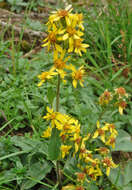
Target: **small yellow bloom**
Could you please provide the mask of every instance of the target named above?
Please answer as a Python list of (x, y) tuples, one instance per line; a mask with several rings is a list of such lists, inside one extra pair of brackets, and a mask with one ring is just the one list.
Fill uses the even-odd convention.
[(97, 151), (102, 155), (107, 155), (109, 153), (109, 149), (105, 147), (99, 147), (101, 148), (97, 148), (96, 151)]
[(128, 98), (128, 94), (127, 94), (125, 89), (122, 87), (118, 87), (120, 88), (115, 89), (115, 94), (118, 95), (119, 99), (123, 99), (121, 98), (126, 97)]
[(86, 166), (86, 170), (87, 174), (91, 177), (91, 179), (95, 181), (96, 180), (98, 176), (102, 176), (102, 172), (99, 166), (99, 161), (100, 160), (96, 159), (90, 164), (92, 165), (88, 165)]
[(108, 141), (105, 142), (106, 145), (111, 146), (112, 146), (113, 150), (115, 147), (115, 141), (116, 141), (114, 133), (113, 135), (112, 133), (110, 137), (109, 137)]
[(97, 138), (99, 135), (101, 139), (105, 144), (105, 130), (104, 129), (100, 127), (100, 124), (98, 120), (97, 122), (97, 129), (94, 134), (92, 138)]
[(117, 136), (118, 133), (116, 129), (115, 130), (115, 125), (113, 124), (106, 123), (104, 127), (102, 129), (106, 131), (111, 131), (109, 132), (115, 136)]
[(86, 52), (86, 48), (90, 47), (89, 46), (88, 44), (84, 44), (82, 43), (83, 39), (79, 38), (81, 39), (75, 39), (74, 42), (74, 49), (75, 53), (79, 54), (81, 57), (82, 55), (81, 51)]
[(63, 49), (61, 53), (60, 54), (60, 58), (59, 56), (59, 52), (58, 51), (54, 51), (54, 65), (55, 69), (64, 70), (62, 69), (66, 68), (66, 62), (68, 61), (69, 57), (68, 57), (64, 59), (64, 58), (66, 51), (64, 50)]
[(47, 120), (51, 120), (51, 127), (55, 127), (57, 125), (57, 121), (60, 116), (60, 113), (52, 111), (54, 110), (52, 108), (51, 110), (48, 106), (47, 108), (47, 112), (48, 112), (43, 118)]
[(67, 184), (69, 185), (63, 186), (61, 190), (76, 190), (76, 186), (71, 184)]
[(73, 70), (72, 71), (72, 76), (73, 82), (72, 83), (74, 88), (78, 87), (77, 86), (78, 81), (79, 83), (83, 88), (84, 85), (83, 84), (84, 80), (83, 79), (85, 71), (84, 72), (84, 68), (82, 65), (77, 71), (76, 69), (73, 65), (69, 65), (69, 69)]
[(53, 78), (53, 76), (58, 75), (56, 74), (58, 73), (54, 72), (54, 68), (52, 67), (49, 71), (43, 72), (39, 75), (38, 76), (39, 79), (41, 80), (39, 84), (38, 83), (39, 88), (46, 80)]
[(42, 137), (47, 138), (49, 138), (51, 136), (52, 128), (50, 127), (48, 127), (47, 130), (44, 131)]
[(68, 50), (69, 54), (71, 52), (73, 52), (74, 48), (74, 40), (77, 39), (81, 39), (79, 38), (85, 34), (79, 30), (78, 31), (76, 27), (77, 23), (75, 19), (74, 20), (75, 16), (76, 15), (73, 15), (69, 17), (71, 18), (67, 20), (66, 18), (66, 23), (67, 25), (65, 30), (65, 34), (64, 32), (63, 36), (59, 37), (58, 40), (63, 41), (68, 40), (69, 42), (69, 46)]
[(102, 162), (103, 162), (103, 166), (107, 167), (106, 168), (106, 175), (109, 176), (110, 172), (111, 167), (112, 168), (115, 168), (119, 166), (115, 164), (112, 160), (112, 158), (107, 157), (105, 158), (104, 158)]
[(62, 9), (52, 12), (53, 13), (49, 18), (49, 22), (53, 23), (54, 22), (59, 21), (59, 20), (64, 18), (65, 19), (69, 19), (70, 14), (71, 16), (71, 12), (72, 10), (71, 5), (68, 6), (64, 9)]
[(62, 47), (59, 45), (58, 44), (57, 40), (58, 42), (58, 35), (59, 35), (63, 34), (65, 30), (61, 29), (57, 29), (56, 25), (54, 23), (53, 26), (53, 30), (48, 31), (49, 33), (46, 39), (42, 41), (45, 42), (42, 46), (43, 47), (48, 46), (48, 50), (49, 52), (51, 45), (55, 51), (56, 50), (60, 52), (62, 51)]
[(71, 140), (75, 142), (74, 146), (75, 144), (75, 150), (73, 154), (73, 158), (78, 151), (80, 146), (80, 145), (82, 137), (79, 135), (81, 134), (75, 133), (72, 139), (71, 137)]
[(111, 92), (110, 92), (107, 90), (105, 90), (103, 94), (99, 97), (99, 104), (102, 105), (107, 105), (112, 99), (113, 98)]
[(62, 157), (63, 159), (68, 153), (69, 155), (69, 150), (70, 150), (72, 146), (65, 145), (61, 145), (61, 149)]
[(123, 100), (119, 102), (119, 112), (122, 116), (123, 114), (123, 110), (125, 109), (127, 105), (126, 101)]
[(78, 26), (82, 31), (84, 30), (83, 21), (83, 14), (81, 13), (79, 14), (75, 14), (75, 16), (74, 16)]

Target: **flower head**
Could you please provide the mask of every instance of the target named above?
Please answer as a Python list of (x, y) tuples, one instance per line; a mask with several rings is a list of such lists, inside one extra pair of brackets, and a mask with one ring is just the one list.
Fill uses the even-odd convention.
[(123, 111), (126, 107), (127, 105), (126, 101), (122, 100), (123, 101), (120, 101), (118, 105), (119, 105), (119, 112), (122, 116), (123, 115)]
[(99, 135), (101, 139), (105, 144), (105, 130), (104, 129), (100, 127), (100, 124), (98, 120), (97, 122), (97, 129), (94, 134), (92, 138), (97, 138)]
[(111, 167), (112, 168), (116, 168), (117, 166), (112, 160), (112, 158), (107, 157), (103, 159), (102, 162), (104, 167), (106, 167), (106, 175), (109, 176), (110, 172)]
[(79, 38), (81, 39), (75, 39), (74, 42), (74, 49), (75, 53), (79, 54), (81, 57), (82, 55), (81, 51), (86, 52), (86, 48), (90, 46), (87, 44), (82, 43), (83, 39)]
[(50, 127), (49, 126), (45, 132), (44, 130), (42, 137), (45, 138), (49, 138), (51, 136), (52, 128)]
[(105, 90), (103, 94), (99, 97), (99, 101), (100, 105), (106, 105), (112, 100), (112, 96), (111, 92), (110, 92), (107, 90)]
[(128, 97), (128, 94), (127, 94), (125, 89), (122, 87), (118, 87), (120, 88), (115, 89), (115, 94), (117, 94), (119, 98), (119, 99), (124, 97)]
[(39, 84), (37, 85), (40, 86), (47, 80), (53, 78), (53, 76), (58, 75), (56, 74), (58, 73), (54, 72), (54, 68), (52, 67), (49, 71), (43, 72), (39, 75), (38, 76), (39, 79), (41, 80)]
[(71, 5), (68, 6), (64, 9), (62, 9), (52, 12), (53, 13), (49, 18), (49, 22), (54, 23), (52, 22), (60, 21), (62, 19), (69, 19), (70, 14), (71, 16), (71, 12), (72, 10)]
[(60, 114), (58, 112), (54, 112), (52, 108), (51, 110), (48, 106), (47, 109), (48, 113), (43, 117), (44, 119), (52, 121), (51, 122), (51, 126), (54, 127), (56, 124)]
[(60, 28), (58, 29), (54, 23), (51, 31), (50, 29), (48, 32), (49, 33), (46, 39), (43, 40), (43, 42), (46, 42), (41, 46), (43, 47), (48, 46), (48, 50), (49, 52), (51, 45), (55, 51), (56, 50), (60, 52), (62, 51), (62, 47), (58, 44), (58, 36), (64, 33), (64, 30)]
[(58, 51), (54, 51), (54, 66), (56, 69), (63, 70), (66, 66), (66, 62), (68, 61), (69, 57), (68, 57), (64, 59), (64, 58), (66, 51), (65, 50), (61, 50), (63, 51), (60, 53), (60, 57), (59, 54), (59, 52)]
[(115, 144), (116, 138), (114, 137), (117, 137), (113, 134), (111, 134), (107, 141), (104, 143), (107, 145), (112, 146), (113, 150), (115, 148)]
[(105, 147), (99, 147), (101, 148), (97, 148), (96, 151), (98, 151), (101, 155), (105, 155), (109, 153), (109, 149)]
[(84, 68), (84, 66), (81, 66), (77, 71), (76, 68), (72, 65), (70, 65), (69, 68), (70, 69), (72, 70), (72, 76), (73, 82), (72, 83), (74, 88), (78, 87), (77, 86), (78, 81), (79, 83), (83, 88), (83, 82), (84, 82), (83, 78), (85, 73)]
[(63, 158), (68, 154), (70, 149), (71, 149), (71, 146), (65, 145), (61, 145), (61, 149), (62, 157)]

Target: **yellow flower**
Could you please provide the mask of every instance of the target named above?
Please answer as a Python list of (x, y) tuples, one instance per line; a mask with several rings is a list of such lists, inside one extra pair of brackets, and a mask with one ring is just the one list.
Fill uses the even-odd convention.
[(58, 36), (57, 35), (63, 34), (65, 30), (59, 29), (58, 30), (55, 24), (53, 24), (53, 30), (50, 30), (48, 35), (46, 39), (42, 41), (45, 42), (42, 46), (43, 47), (48, 46), (48, 50), (49, 52), (51, 45), (54, 49), (55, 50), (56, 50), (60, 52), (62, 51), (62, 47), (59, 45), (58, 44), (57, 40), (58, 42)]
[(53, 109), (50, 109), (48, 106), (47, 109), (48, 112), (43, 118), (47, 120), (51, 120), (51, 125), (53, 128), (56, 124), (57, 118), (59, 117), (59, 113), (53, 111)]
[(92, 153), (91, 155), (92, 151), (87, 150), (85, 145), (85, 141), (87, 141), (89, 139), (90, 135), (89, 133), (87, 136), (83, 138), (81, 143), (80, 148), (79, 158), (82, 159), (84, 158), (87, 163), (88, 159), (92, 160)]
[(78, 87), (77, 86), (78, 81), (79, 83), (83, 88), (84, 85), (83, 84), (84, 80), (83, 79), (85, 71), (84, 72), (84, 68), (82, 65), (77, 71), (76, 68), (72, 65), (70, 65), (69, 68), (70, 69), (72, 70), (72, 76), (73, 82), (72, 83), (74, 88)]
[(107, 157), (102, 160), (104, 168), (105, 166), (106, 168), (106, 175), (109, 176), (110, 172), (111, 167), (112, 168), (115, 168), (119, 166), (115, 164), (112, 160), (112, 158)]
[(71, 13), (70, 13), (72, 10), (71, 5), (67, 6), (65, 9), (61, 9), (57, 11), (52, 12), (53, 14), (49, 17), (49, 21), (52, 23), (60, 20), (61, 19), (66, 18), (64, 19), (69, 19), (69, 17)]
[(97, 128), (98, 128), (95, 132), (92, 138), (97, 138), (99, 135), (101, 139), (105, 144), (105, 130), (102, 128), (100, 128), (100, 124), (98, 120), (97, 123)]
[(75, 132), (75, 123), (74, 125), (75, 120), (67, 115), (63, 115), (63, 121), (62, 118), (59, 119), (62, 132), (60, 134), (61, 136), (68, 133), (69, 134), (71, 134)]
[(88, 44), (84, 44), (82, 43), (83, 39), (79, 38), (81, 39), (75, 39), (74, 42), (74, 49), (75, 53), (79, 54), (81, 57), (82, 55), (81, 51), (86, 52), (86, 48), (90, 46)]
[(113, 124), (106, 123), (104, 127), (102, 129), (106, 131), (111, 131), (109, 132), (115, 136), (117, 136), (118, 133), (116, 129), (115, 130), (115, 125)]
[(101, 147), (94, 150), (98, 151), (101, 155), (105, 155), (109, 153), (109, 149), (105, 147)]
[(107, 145), (112, 146), (113, 150), (115, 147), (115, 142), (116, 138), (115, 140), (115, 135), (112, 133), (108, 140), (104, 143)]
[(99, 166), (99, 161), (100, 160), (96, 159), (92, 161), (91, 165), (87, 165), (86, 167), (86, 171), (89, 176), (95, 181), (96, 180), (98, 176), (102, 176), (102, 172)]
[(75, 18), (78, 26), (82, 31), (84, 30), (83, 21), (83, 14), (81, 13), (79, 14), (75, 14)]
[(76, 190), (76, 186), (71, 184), (67, 184), (69, 185), (63, 186), (61, 190)]
[(122, 116), (123, 114), (123, 110), (125, 109), (127, 105), (126, 101), (123, 100), (119, 102), (119, 112)]
[(54, 65), (55, 69), (58, 69), (63, 70), (66, 66), (66, 62), (68, 61), (69, 57), (68, 57), (64, 59), (65, 53), (67, 51), (63, 50), (62, 51), (60, 54), (60, 56), (59, 58), (58, 51), (54, 51)]
[(38, 76), (39, 79), (41, 80), (39, 84), (38, 83), (39, 88), (46, 80), (53, 78), (54, 75), (56, 75), (58, 74), (54, 72), (54, 68), (52, 67), (49, 71), (43, 72), (39, 75)]
[(79, 172), (75, 173), (77, 176), (77, 181), (81, 182), (82, 183), (85, 179), (86, 178), (86, 174), (84, 173)]
[(69, 150), (70, 150), (72, 146), (65, 145), (61, 145), (61, 149), (62, 157), (63, 159), (68, 153), (69, 155)]
[(73, 137), (74, 138), (69, 139), (75, 142), (74, 147), (75, 145), (75, 150), (73, 154), (73, 158), (78, 151), (80, 146), (80, 145), (82, 137), (79, 135), (81, 134), (75, 133)]
[(66, 18), (66, 22), (67, 24), (66, 28), (65, 32), (67, 32), (61, 37), (57, 39), (63, 41), (64, 41), (68, 39), (69, 43), (69, 47), (68, 52), (73, 52), (74, 48), (74, 40), (77, 39), (81, 39), (79, 38), (85, 34), (79, 30), (76, 29), (76, 19), (75, 21), (74, 16), (70, 16), (70, 19), (67, 20)]
[(112, 99), (113, 98), (111, 92), (110, 92), (107, 90), (105, 90), (103, 94), (99, 97), (99, 104), (101, 105), (105, 105), (106, 104), (107, 105)]
[(127, 94), (125, 89), (122, 87), (118, 87), (120, 88), (115, 89), (115, 94), (118, 95), (119, 99), (124, 98), (122, 97), (127, 97), (128, 99), (128, 94)]
[(50, 127), (48, 127), (47, 130), (44, 131), (42, 137), (47, 138), (49, 138), (51, 136), (52, 128)]

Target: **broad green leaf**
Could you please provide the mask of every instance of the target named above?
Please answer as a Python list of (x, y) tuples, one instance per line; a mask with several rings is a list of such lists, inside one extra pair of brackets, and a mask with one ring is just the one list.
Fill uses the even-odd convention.
[(124, 174), (124, 184), (127, 185), (131, 180), (132, 182), (132, 160), (129, 160), (126, 165), (125, 167)]
[(118, 167), (119, 168), (111, 169), (110, 173), (109, 178), (112, 184), (113, 184), (118, 187), (122, 187), (124, 184), (124, 177), (122, 173), (121, 172), (120, 168)]
[(48, 153), (48, 149), (47, 151), (48, 146), (47, 148), (47, 143), (45, 142), (43, 142), (37, 139), (38, 140), (34, 139), (31, 139), (27, 137), (19, 136), (13, 136), (12, 139), (11, 139), (14, 145), (21, 148), (23, 151), (29, 151), (33, 150), (33, 151), (45, 153), (43, 154), (47, 155)]
[(54, 90), (53, 87), (49, 87), (47, 93), (47, 97), (50, 105), (51, 104), (52, 106), (53, 103), (53, 99), (54, 101), (55, 95), (56, 95)]
[(97, 187), (98, 186), (93, 183), (90, 183), (89, 185), (88, 183), (87, 190), (99, 190), (99, 188)]
[(45, 160), (44, 162), (37, 162), (31, 165), (31, 166), (27, 174), (28, 176), (27, 175), (27, 179), (28, 177), (31, 178), (23, 181), (21, 189), (25, 190), (30, 189), (36, 184), (46, 176), (46, 174), (50, 172), (52, 168), (52, 166), (49, 162)]
[(127, 186), (123, 187), (123, 190), (132, 190), (132, 183), (129, 183)]
[(114, 151), (119, 151), (132, 152), (132, 142), (131, 137), (128, 133), (123, 130), (120, 129), (119, 132), (116, 142), (116, 145)]
[(48, 150), (48, 155), (50, 160), (57, 160), (60, 154), (60, 150), (61, 140), (59, 135), (59, 131), (55, 128), (53, 128), (51, 137), (49, 141)]
[(7, 170), (5, 171), (0, 173), (0, 185), (4, 184), (8, 184), (11, 180), (12, 181), (16, 179), (15, 171), (14, 173), (13, 169), (9, 170)]

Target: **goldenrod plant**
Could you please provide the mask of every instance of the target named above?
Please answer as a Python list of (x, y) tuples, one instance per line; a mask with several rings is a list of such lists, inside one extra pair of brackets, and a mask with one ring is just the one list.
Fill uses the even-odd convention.
[[(65, 85), (68, 79), (72, 80), (72, 84), (75, 89), (79, 86), (84, 87), (85, 83), (86, 72), (84, 65), (80, 66), (79, 68), (75, 65), (69, 63), (70, 57), (72, 54), (76, 54), (81, 57), (83, 53), (86, 53), (86, 49), (90, 45), (83, 43), (83, 36), (85, 31), (83, 24), (83, 14), (74, 13), (72, 8), (70, 5), (64, 9), (58, 10), (54, 12), (50, 15), (47, 23), (48, 33), (47, 37), (44, 41), (43, 47), (47, 47), (47, 51), (53, 51), (53, 64), (49, 71), (45, 71), (41, 73), (38, 77), (40, 81), (37, 86), (42, 86), (43, 83), (55, 77), (57, 78), (56, 95), (56, 110), (52, 107), (47, 106), (47, 114), (43, 118), (49, 122), (47, 129), (43, 132), (42, 137), (48, 139), (49, 139), (48, 147), (49, 153), (49, 160), (56, 161), (56, 170), (59, 188), (63, 190), (69, 189), (82, 190), (87, 189), (87, 185), (93, 181), (97, 182), (99, 178), (103, 175), (109, 176), (111, 168), (115, 168), (119, 166), (113, 162), (111, 154), (111, 149), (115, 147), (115, 143), (118, 133), (114, 124), (102, 121), (100, 116), (98, 121), (97, 119), (96, 126), (96, 130), (92, 133), (88, 133), (84, 135), (80, 132), (83, 127), (79, 121), (71, 115), (65, 114), (60, 112), (60, 84)], [(114, 106), (114, 107), (119, 106), (119, 112), (122, 116), (124, 110), (126, 106), (126, 99), (128, 96), (124, 88), (118, 88), (112, 93), (107, 90), (99, 97), (99, 104), (102, 108), (107, 107), (108, 109), (110, 104)], [(76, 179), (73, 184), (69, 184), (65, 186), (63, 186), (62, 178), (63, 172), (62, 173), (64, 161), (68, 158), (68, 155), (76, 160), (76, 165), (78, 172), (74, 175), (76, 175)], [(96, 147), (91, 146), (94, 141), (96, 143)]]

